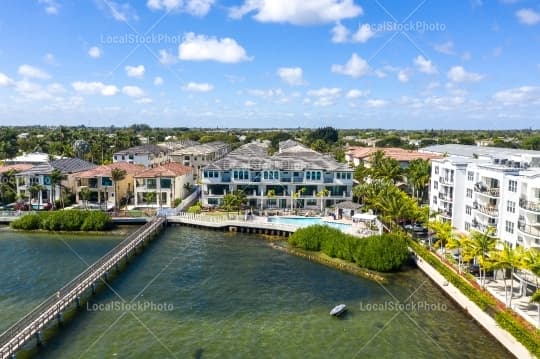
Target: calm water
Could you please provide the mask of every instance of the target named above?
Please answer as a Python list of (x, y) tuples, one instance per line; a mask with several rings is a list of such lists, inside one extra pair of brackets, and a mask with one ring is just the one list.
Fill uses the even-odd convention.
[[(169, 229), (142, 254), (137, 257), (112, 284), (115, 292), (105, 289), (90, 301), (84, 310), (54, 335), (39, 352), (39, 358), (488, 358), (510, 358), (509, 354), (457, 308), (416, 269), (394, 276), (384, 288), (375, 283), (282, 253), (270, 248), (263, 239), (249, 235), (207, 231), (183, 227), (174, 227)], [(8, 283), (8, 289), (2, 288), (1, 321), (14, 317), (11, 313), (5, 313), (7, 307), (22, 313), (47, 294), (58, 282), (66, 281), (85, 266), (61, 243), (45, 244), (45, 238), (14, 238), (13, 234), (3, 234), (0, 243), (1, 283)], [(378, 307), (376, 312), (367, 307), (391, 301), (393, 296), (403, 301), (439, 305), (431, 311), (411, 309), (403, 313)], [(73, 243), (85, 258), (93, 259), (115, 242), (80, 239)], [(338, 303), (346, 303), (351, 310), (343, 320), (330, 317), (327, 312)], [(109, 310), (104, 305), (117, 305), (123, 300), (140, 304), (134, 311)], [(152, 310), (143, 310), (144, 305), (153, 306)], [(25, 265), (37, 262), (34, 267)]]
[(282, 217), (276, 216), (278, 217), (269, 217), (268, 220), (270, 222), (286, 224), (291, 224), (303, 227), (305, 227), (316, 224), (322, 224), (326, 225), (346, 231), (350, 229), (352, 225), (338, 222), (329, 221), (325, 221), (319, 217)]

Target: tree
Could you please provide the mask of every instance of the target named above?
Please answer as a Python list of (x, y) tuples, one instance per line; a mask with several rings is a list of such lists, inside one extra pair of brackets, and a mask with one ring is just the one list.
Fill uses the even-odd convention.
[(490, 254), (491, 259), (493, 268), (496, 269), (510, 270), (510, 288), (508, 291), (506, 280), (506, 275), (507, 274), (503, 273), (503, 277), (505, 289), (506, 307), (511, 307), (513, 296), (513, 285), (514, 275), (515, 269), (521, 265), (522, 263), (523, 252), (521, 247), (514, 248), (506, 242), (504, 242), (502, 250), (498, 251), (492, 251)]
[(79, 192), (79, 196), (83, 203), (84, 208), (87, 209), (88, 201), (89, 201), (91, 197), (91, 193), (92, 193), (89, 188), (85, 187), (83, 187)]
[(335, 128), (331, 127), (327, 126), (329, 127), (325, 127), (319, 128), (309, 133), (308, 138), (309, 142), (312, 143), (319, 139), (323, 141), (328, 144), (332, 144), (338, 141), (339, 136), (338, 132)]
[(38, 196), (39, 192), (43, 190), (43, 186), (39, 184), (34, 184), (28, 187), (28, 191), (30, 192), (30, 200), (37, 199), (36, 196)]
[(143, 199), (146, 204), (155, 204), (156, 202), (157, 197), (157, 193), (155, 192), (145, 192), (143, 196)]
[(485, 288), (485, 277), (486, 267), (489, 267), (490, 263), (488, 261), (490, 252), (494, 251), (497, 240), (493, 235), (495, 229), (489, 228), (484, 232), (472, 231), (470, 236), (463, 242), (463, 258), (467, 261), (473, 259), (479, 264), (480, 270), (481, 287)]
[(15, 170), (12, 169), (4, 173), (3, 178), (0, 174), (0, 179), (2, 179), (0, 186), (0, 197), (2, 202), (6, 204), (14, 202), (16, 199), (17, 194), (16, 189)]
[(457, 249), (458, 251), (458, 272), (461, 273), (462, 259), (462, 249), (466, 240), (467, 240), (467, 235), (462, 233), (453, 233), (453, 234), (448, 240), (446, 247), (449, 249)]
[(246, 197), (245, 193), (241, 190), (237, 190), (228, 193), (224, 196), (223, 201), (223, 207), (228, 211), (235, 210), (240, 211), (240, 210), (242, 206), (246, 201)]
[(317, 193), (316, 196), (320, 198), (321, 204), (321, 213), (324, 209), (324, 197), (327, 197), (330, 193), (330, 191), (329, 190), (325, 188)]
[[(53, 169), (50, 175), (50, 182), (52, 202), (52, 208), (55, 209), (55, 203), (56, 187), (60, 187), (62, 181), (67, 177), (61, 171), (57, 169)], [(61, 191), (60, 193), (61, 201), (63, 207), (63, 196)]]
[(360, 183), (364, 183), (367, 179), (368, 178), (370, 173), (370, 169), (366, 167), (365, 166), (363, 162), (360, 162), (358, 166), (355, 167), (353, 177), (354, 175), (354, 179)]
[(446, 246), (448, 242), (452, 240), (453, 234), (453, 230), (452, 226), (450, 222), (444, 222), (435, 220), (437, 221), (430, 221), (428, 224), (428, 228), (433, 231), (435, 236), (436, 236), (437, 240), (434, 244), (435, 247), (440, 246), (441, 250)]
[(408, 168), (405, 171), (408, 183), (412, 188), (412, 195), (420, 201), (425, 197), (424, 195), (426, 188), (430, 183), (430, 178), (431, 170), (429, 161), (421, 159), (415, 159), (411, 161), (410, 160)]
[(115, 207), (115, 210), (118, 210), (119, 201), (118, 198), (118, 183), (126, 178), (126, 174), (127, 174), (126, 170), (119, 168), (116, 167), (111, 170), (111, 178), (113, 182), (114, 186)]

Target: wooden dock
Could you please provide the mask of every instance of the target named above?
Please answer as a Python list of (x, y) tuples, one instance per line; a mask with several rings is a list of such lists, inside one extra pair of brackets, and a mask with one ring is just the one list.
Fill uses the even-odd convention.
[(24, 317), (0, 335), (0, 359), (15, 358), (15, 353), (28, 341), (34, 337), (39, 344), (42, 336), (41, 331), (46, 327), (48, 323), (56, 319), (61, 320), (63, 311), (73, 303), (80, 304), (81, 295), (88, 290), (95, 290), (96, 283), (106, 276), (111, 268), (116, 267), (122, 260), (126, 260), (137, 248), (155, 236), (166, 226), (167, 220), (161, 217), (155, 217), (149, 222), (142, 226), (62, 288), (39, 305)]

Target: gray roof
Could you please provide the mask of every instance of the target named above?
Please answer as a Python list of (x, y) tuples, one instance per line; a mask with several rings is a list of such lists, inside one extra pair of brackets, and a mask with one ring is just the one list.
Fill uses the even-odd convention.
[(344, 201), (338, 203), (333, 207), (337, 208), (353, 210), (355, 210), (360, 208), (364, 206), (361, 204), (355, 203), (351, 201)]
[(88, 170), (97, 167), (96, 165), (87, 161), (77, 158), (64, 158), (45, 163), (34, 166), (28, 170), (24, 171), (18, 173), (17, 176), (35, 175), (44, 174), (49, 174), (55, 169), (60, 170), (64, 174), (68, 174), (80, 172)]
[(163, 147), (153, 144), (144, 144), (142, 145), (133, 147), (123, 150), (115, 152), (114, 155), (130, 155), (149, 154), (153, 154), (157, 156), (161, 153), (163, 153), (167, 152), (167, 149)]
[(268, 156), (268, 145), (261, 143), (250, 143), (240, 147), (233, 151), (223, 158), (205, 167), (205, 169), (226, 170), (234, 168), (258, 170), (263, 169), (281, 170), (302, 171), (307, 169), (335, 171), (352, 171), (352, 168), (347, 164), (337, 162), (333, 157), (319, 153), (299, 144), (289, 148), (273, 156)]
[(444, 144), (442, 145), (434, 145), (425, 147), (418, 150), (421, 152), (430, 152), (442, 154), (447, 154), (451, 156), (458, 156), (471, 158), (475, 155), (490, 157), (503, 158), (506, 156), (527, 155), (535, 157), (540, 157), (540, 151), (527, 150), (492, 147), (471, 145), (449, 144)]
[(197, 144), (187, 147), (175, 151), (170, 155), (185, 155), (189, 154), (198, 155), (210, 154), (221, 149), (227, 148), (229, 145), (223, 142), (219, 141), (216, 141), (203, 144)]

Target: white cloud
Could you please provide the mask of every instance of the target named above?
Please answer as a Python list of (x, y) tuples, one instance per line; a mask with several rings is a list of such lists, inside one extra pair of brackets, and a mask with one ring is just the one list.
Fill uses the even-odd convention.
[(380, 99), (370, 99), (366, 101), (366, 105), (369, 107), (371, 107), (376, 108), (385, 106), (387, 103), (387, 101)]
[(92, 46), (88, 51), (88, 55), (92, 58), (96, 59), (101, 57), (102, 56), (102, 52), (100, 48), (96, 46)]
[(144, 65), (132, 66), (128, 65), (124, 68), (128, 77), (141, 78), (143, 77), (145, 72), (145, 68)]
[(346, 98), (351, 99), (355, 99), (369, 95), (370, 91), (364, 91), (356, 89), (352, 89), (348, 91), (346, 95)]
[(36, 101), (45, 100), (51, 100), (54, 98), (50, 93), (43, 89), (41, 85), (36, 83), (33, 83), (25, 79), (25, 80), (14, 82), (15, 87), (15, 91), (20, 94), (24, 98), (30, 100), (38, 100)]
[(158, 76), (159, 77), (155, 77), (153, 83), (155, 86), (159, 86), (163, 85), (164, 82), (163, 78), (162, 78)]
[(38, 0), (38, 3), (43, 4), (45, 9), (45, 12), (50, 15), (54, 15), (58, 14), (60, 6), (55, 0)]
[(57, 66), (58, 64), (58, 63), (55, 58), (55, 56), (51, 53), (47, 53), (43, 58), (44, 62), (48, 64), (48, 65), (52, 65)]
[(243, 47), (238, 44), (233, 38), (224, 38), (218, 39), (215, 37), (210, 37), (203, 35), (197, 35), (193, 32), (185, 34), (183, 41), (179, 46), (179, 57), (181, 60), (200, 61), (215, 61), (225, 63), (234, 63), (252, 60), (246, 54), (246, 52)]
[(301, 85), (304, 83), (303, 76), (303, 72), (302, 68), (298, 67), (292, 67), (288, 68), (286, 67), (282, 67), (277, 70), (277, 73), (280, 78), (284, 81), (290, 85)]
[(189, 83), (181, 88), (185, 91), (194, 92), (208, 92), (213, 91), (214, 87), (212, 84), (207, 83), (203, 83), (189, 82)]
[(350, 76), (356, 78), (361, 77), (367, 74), (370, 69), (369, 65), (366, 60), (362, 58), (355, 53), (353, 53), (351, 57), (345, 65), (338, 65), (336, 64), (332, 65), (331, 70), (332, 72)]
[(100, 94), (104, 96), (113, 96), (117, 94), (120, 90), (114, 85), (108, 85), (101, 82), (86, 82), (78, 81), (72, 83), (72, 86), (75, 91), (85, 94), (92, 95)]
[(256, 105), (256, 103), (252, 101), (248, 101), (250, 100), (246, 101), (245, 100), (244, 106), (247, 107), (252, 107)]
[(477, 82), (481, 80), (485, 77), (484, 75), (472, 72), (468, 72), (461, 66), (454, 66), (448, 71), (447, 76), (449, 80), (456, 83), (467, 82)]
[(397, 74), (397, 77), (399, 81), (403, 83), (407, 83), (409, 81), (410, 75), (409, 71), (406, 69), (400, 69)]
[(0, 87), (6, 87), (12, 84), (13, 82), (13, 80), (3, 73), (0, 72)]
[(335, 22), (344, 19), (357, 17), (363, 13), (362, 8), (354, 3), (354, 0), (249, 0), (244, 0), (243, 6), (230, 8), (229, 16), (234, 19), (239, 19), (248, 13), (255, 12), (254, 19), (260, 22), (291, 23), (297, 25), (302, 25)]
[(115, 20), (123, 22), (127, 22), (131, 20), (138, 20), (138, 16), (136, 12), (129, 3), (121, 4), (111, 0), (97, 0), (97, 3), (100, 8), (114, 18)]
[(348, 29), (339, 22), (338, 21), (334, 27), (333, 27), (331, 31), (332, 35), (332, 42), (337, 43), (344, 43), (348, 41), (348, 39), (350, 32)]
[(526, 25), (534, 25), (540, 22), (540, 13), (529, 8), (525, 8), (517, 11), (516, 14), (517, 17), (519, 22)]
[(493, 99), (496, 101), (506, 105), (512, 105), (528, 103), (538, 101), (540, 101), (540, 88), (532, 86), (521, 86), (523, 87), (509, 89), (496, 92), (493, 96)]
[(173, 11), (183, 12), (187, 13), (191, 15), (198, 16), (202, 17), (206, 15), (210, 10), (215, 1), (213, 0), (148, 0), (147, 5), (150, 9), (155, 10), (163, 10), (168, 12)]
[(434, 49), (438, 52), (449, 55), (453, 55), (455, 53), (453, 48), (454, 46), (453, 42), (451, 41), (447, 41), (447, 42), (439, 44), (435, 44), (434, 47)]
[[(324, 107), (334, 105), (337, 100), (341, 96), (342, 90), (339, 88), (322, 88), (315, 90), (311, 90), (307, 92), (307, 96), (314, 97), (313, 104), (316, 106)], [(308, 103), (313, 102), (309, 99), (308, 99), (303, 102)]]
[(145, 94), (143, 90), (140, 87), (136, 86), (124, 86), (122, 89), (122, 93), (130, 97), (134, 97), (139, 98), (144, 96)]
[(266, 90), (254, 89), (248, 90), (249, 95), (265, 98), (269, 98), (282, 97), (285, 95), (282, 89), (280, 88), (276, 88), (278, 89), (270, 89)]
[(369, 24), (362, 24), (364, 25), (359, 25), (359, 27), (356, 33), (354, 33), (352, 37), (352, 41), (357, 42), (364, 43), (368, 41), (370, 39), (375, 36), (375, 33), (371, 28)]
[(159, 61), (161, 64), (166, 66), (173, 65), (178, 62), (178, 58), (174, 55), (170, 53), (167, 50), (163, 49), (159, 51)]
[(418, 71), (424, 73), (429, 74), (433, 74), (437, 73), (437, 68), (433, 65), (432, 61), (425, 58), (421, 55), (418, 55), (413, 61), (414, 63), (417, 67)]
[(148, 104), (153, 102), (153, 100), (152, 99), (147, 97), (142, 97), (144, 98), (140, 98), (134, 101), (135, 103), (140, 104)]
[(26, 64), (24, 64), (19, 67), (18, 72), (20, 75), (26, 78), (46, 79), (50, 79), (51, 77), (49, 74), (42, 70), (36, 67), (31, 66)]

